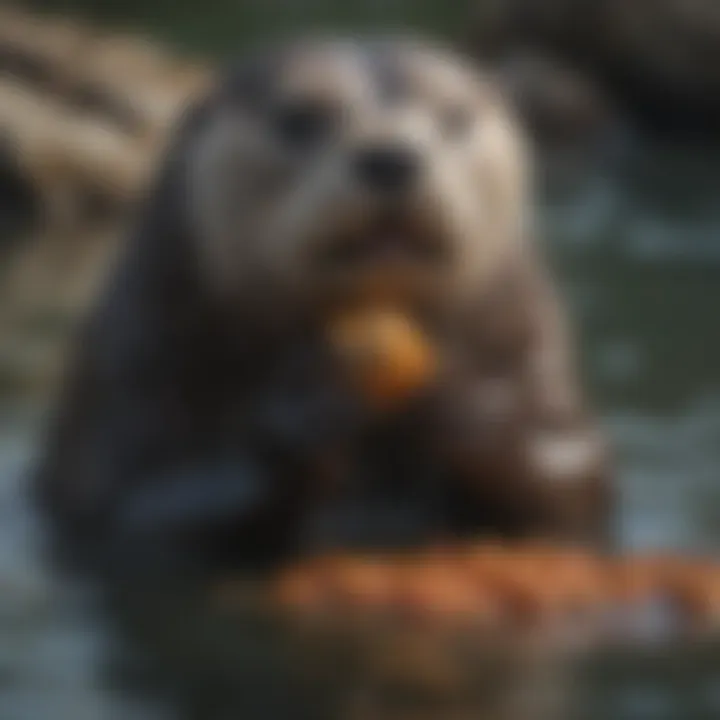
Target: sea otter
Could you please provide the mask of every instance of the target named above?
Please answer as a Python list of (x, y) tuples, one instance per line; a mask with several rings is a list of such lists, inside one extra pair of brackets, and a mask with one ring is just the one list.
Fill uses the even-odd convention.
[[(38, 497), (64, 536), (84, 549), (172, 547), (186, 553), (251, 564), (274, 562), (310, 548), (369, 544), (394, 545), (468, 536), (547, 537), (601, 544), (608, 536), (611, 487), (603, 442), (580, 391), (566, 318), (532, 234), (529, 164), (521, 130), (492, 80), (443, 47), (409, 38), (311, 38), (260, 49), (223, 73), (183, 119), (121, 263), (85, 329), (37, 478)], [(330, 319), (365, 303), (393, 309), (430, 350), (432, 371), (399, 401), (383, 407), (370, 401), (333, 344)]]

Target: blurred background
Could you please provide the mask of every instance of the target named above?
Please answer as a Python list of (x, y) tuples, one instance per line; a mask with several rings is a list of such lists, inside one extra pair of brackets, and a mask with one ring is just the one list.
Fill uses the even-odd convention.
[[(578, 327), (588, 385), (615, 443), (622, 488), (618, 533), (627, 548), (668, 547), (716, 552), (720, 544), (720, 151), (720, 3), (711, 0), (399, 0), (171, 0), (42, 0), (0, 6), (0, 720), (163, 718), (161, 708), (128, 706), (126, 692), (120, 701), (96, 679), (109, 633), (76, 594), (47, 573), (34, 554), (40, 532), (22, 496), (23, 469), (33, 456), (39, 423), (52, 400), (72, 333), (102, 280), (177, 112), (219, 60), (268, 35), (321, 27), (357, 31), (371, 28), (411, 30), (446, 39), (494, 70), (514, 100), (536, 146), (541, 235), (565, 290)], [(672, 691), (667, 682), (634, 689), (608, 718), (719, 718), (720, 692), (713, 677), (706, 688), (693, 687), (692, 712), (683, 687)], [(199, 718), (230, 717), (207, 700), (186, 716)], [(185, 680), (200, 682), (197, 667), (189, 663)]]

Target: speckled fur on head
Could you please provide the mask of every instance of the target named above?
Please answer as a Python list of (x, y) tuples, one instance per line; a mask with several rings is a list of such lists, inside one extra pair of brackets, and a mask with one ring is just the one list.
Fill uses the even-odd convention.
[[(287, 295), (300, 304), (386, 276), (398, 294), (446, 297), (456, 291), (479, 287), (505, 257), (523, 244), (528, 211), (527, 162), (522, 136), (496, 88), (469, 64), (441, 47), (415, 38), (390, 37), (362, 38), (329, 37), (304, 39), (259, 49), (220, 79), (207, 117), (191, 143), (186, 174), (191, 222), (211, 285), (231, 295), (244, 295), (252, 280), (262, 277), (263, 292)], [(410, 155), (416, 168), (412, 186), (395, 194), (369, 187), (357, 174), (357, 155), (380, 147)], [(384, 233), (393, 241), (400, 235), (402, 257), (388, 264), (374, 243)], [(348, 261), (324, 262), (325, 257), (342, 257), (344, 243), (356, 246)], [(390, 214), (394, 224), (383, 225)]]

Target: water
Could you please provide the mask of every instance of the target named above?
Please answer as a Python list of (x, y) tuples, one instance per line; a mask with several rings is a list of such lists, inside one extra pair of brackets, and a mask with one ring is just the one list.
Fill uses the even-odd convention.
[[(577, 189), (572, 199), (546, 206), (542, 218), (551, 253), (576, 317), (589, 386), (615, 444), (622, 493), (617, 529), (627, 547), (639, 548), (660, 546), (717, 551), (720, 546), (720, 336), (717, 314), (720, 303), (720, 207), (717, 203), (720, 167), (711, 156), (655, 150), (638, 151), (621, 178), (595, 177)], [(134, 719), (164, 720), (166, 709), (147, 698), (140, 700), (122, 691), (131, 680), (122, 685), (109, 663), (118, 639), (95, 612), (91, 596), (46, 573), (38, 558), (39, 529), (22, 496), (22, 469), (34, 453), (34, 417), (5, 408), (0, 426), (0, 719), (5, 720), (115, 720)], [(605, 696), (613, 718), (666, 718), (676, 720), (717, 717), (720, 710), (720, 681), (712, 672), (720, 663), (713, 657), (693, 669), (694, 682), (639, 681)], [(214, 710), (224, 682), (201, 671), (199, 650), (175, 675), (197, 689), (188, 717), (229, 717)], [(191, 633), (180, 616), (168, 622), (166, 632)]]
[(621, 530), (625, 543), (631, 547), (666, 546), (717, 551), (720, 530), (720, 334), (714, 314), (720, 298), (720, 212), (716, 201), (720, 180), (720, 167), (712, 158), (651, 150), (636, 157), (620, 179), (596, 178), (579, 190), (572, 202), (553, 207), (544, 215), (549, 245), (569, 297), (579, 331), (586, 376), (597, 405), (614, 440), (624, 498)]

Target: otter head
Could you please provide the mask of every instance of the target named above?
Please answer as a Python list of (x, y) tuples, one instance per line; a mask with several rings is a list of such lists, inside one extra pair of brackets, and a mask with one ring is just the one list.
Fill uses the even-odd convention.
[(478, 287), (521, 237), (526, 205), (524, 152), (514, 122), (492, 84), (449, 52), (417, 41), (392, 39), (358, 40), (325, 39), (299, 42), (260, 54), (222, 81), (213, 110), (193, 146), (190, 159), (190, 206), (196, 235), (201, 239), (202, 262), (213, 277), (213, 286), (231, 294), (253, 285), (264, 292), (289, 294), (295, 305), (333, 302), (363, 293), (386, 294), (410, 303), (448, 296), (448, 292)]

